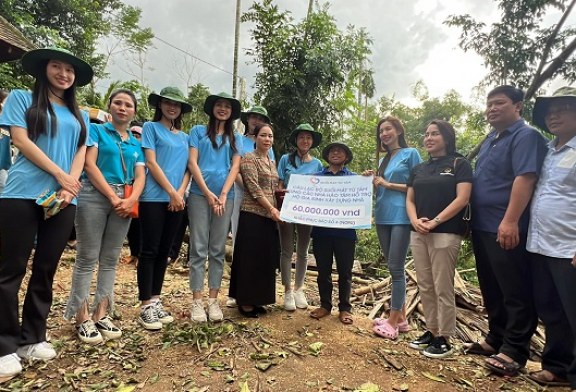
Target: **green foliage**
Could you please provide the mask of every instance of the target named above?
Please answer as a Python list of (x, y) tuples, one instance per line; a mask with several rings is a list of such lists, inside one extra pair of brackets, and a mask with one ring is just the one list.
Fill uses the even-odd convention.
[(189, 129), (193, 126), (199, 124), (207, 124), (208, 120), (208, 116), (204, 112), (204, 103), (206, 99), (210, 94), (208, 87), (200, 83), (197, 83), (189, 88), (187, 101), (191, 104), (192, 108), (192, 112), (184, 117), (185, 123), (190, 125), (184, 129)]
[[(151, 29), (143, 29), (138, 26), (141, 13), (140, 9), (128, 5), (119, 0), (3, 0), (0, 4), (0, 14), (20, 30), (39, 47), (53, 46), (55, 45), (67, 48), (90, 64), (94, 69), (97, 77), (105, 76), (105, 68), (112, 51), (107, 56), (96, 52), (96, 47), (100, 39), (107, 37), (115, 39), (114, 49), (132, 52), (137, 52), (145, 50), (153, 36)], [(0, 83), (12, 78), (12, 82), (2, 86), (13, 87), (20, 87), (30, 84), (31, 79), (24, 76), (19, 64), (15, 63), (0, 68)]]
[(251, 31), (253, 46), (246, 51), (260, 67), (261, 71), (256, 75), (256, 90), (255, 101), (266, 107), (276, 127), (276, 147), (280, 155), (286, 151), (288, 135), (298, 123), (307, 122), (324, 134), (328, 142), (342, 135), (344, 131), (336, 126), (345, 116), (350, 115), (350, 109), (355, 101), (355, 91), (360, 88), (360, 80), (365, 91), (370, 92), (372, 74), (364, 66), (370, 51), (371, 40), (363, 29), (358, 30), (351, 26), (344, 32), (339, 30), (334, 19), (329, 13), (326, 5), (309, 14), (306, 19), (296, 23), (288, 11), (282, 11), (270, 0), (257, 1), (242, 18), (243, 22), (252, 22), (256, 25)]
[[(490, 71), (484, 80), (484, 84), (514, 84), (527, 91), (527, 99), (531, 98), (543, 84), (552, 78), (559, 76), (570, 82), (576, 81), (576, 59), (573, 54), (576, 47), (576, 29), (572, 26), (563, 26), (574, 5), (574, 0), (521, 0), (515, 1), (497, 0), (498, 7), (501, 11), (501, 19), (489, 26), (468, 14), (450, 16), (445, 23), (461, 29), (460, 46), (466, 51), (471, 50), (479, 54)], [(555, 10), (563, 13), (560, 19), (548, 27), (543, 27), (546, 15)]]

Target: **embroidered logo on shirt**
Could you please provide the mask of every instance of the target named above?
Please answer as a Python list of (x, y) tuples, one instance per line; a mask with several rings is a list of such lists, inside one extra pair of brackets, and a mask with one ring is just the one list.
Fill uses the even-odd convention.
[(453, 170), (452, 167), (448, 167), (444, 169), (443, 169), (441, 173), (440, 171), (440, 175), (454, 176)]

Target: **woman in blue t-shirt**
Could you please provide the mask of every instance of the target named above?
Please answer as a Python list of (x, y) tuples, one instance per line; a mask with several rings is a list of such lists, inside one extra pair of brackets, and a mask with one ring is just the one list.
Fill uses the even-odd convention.
[(190, 227), (190, 287), (193, 293), (191, 316), (193, 322), (207, 322), (207, 316), (202, 299), (203, 295), (206, 257), (208, 257), (208, 286), (209, 290), (208, 309), (208, 318), (212, 321), (220, 321), (224, 318), (217, 299), (221, 284), (224, 265), (226, 240), (229, 232), (234, 198), (233, 184), (239, 172), (241, 155), (240, 136), (234, 132), (233, 123), (241, 115), (240, 102), (225, 92), (208, 96), (204, 104), (204, 111), (210, 117), (207, 126), (197, 125), (191, 129), (189, 139), (190, 154), (189, 169), (193, 178), (190, 189), (188, 208)]
[(193, 108), (185, 100), (183, 93), (177, 87), (166, 87), (161, 90), (159, 94), (153, 93), (148, 96), (150, 106), (156, 108), (152, 122), (146, 122), (143, 127), (142, 146), (145, 155), (147, 170), (145, 188), (140, 198), (139, 215), (141, 231), (141, 251), (137, 269), (139, 296), (141, 303), (141, 311), (138, 321), (146, 330), (160, 330), (163, 324), (171, 323), (174, 319), (172, 315), (164, 309), (160, 299), (170, 248), (183, 217), (185, 204), (184, 197), (191, 176), (187, 168), (188, 157), (187, 134), (181, 131), (183, 114), (190, 112)]
[[(285, 222), (280, 226), (281, 250), (281, 259), (280, 264), (282, 280), (284, 287), (284, 308), (289, 311), (293, 311), (297, 308), (306, 309), (308, 305), (303, 288), (307, 267), (308, 251), (312, 226)], [(323, 169), (322, 163), (309, 152), (320, 145), (322, 138), (322, 134), (314, 130), (310, 124), (305, 123), (299, 125), (294, 129), (289, 138), (289, 143), (295, 147), (294, 151), (281, 157), (278, 167), (278, 171), (280, 182), (280, 189), (287, 188), (291, 174), (315, 174)], [(292, 257), (294, 250), (294, 234), (295, 230), (297, 234), (295, 279), (293, 287), (291, 277)]]
[(405, 261), (410, 240), (410, 222), (406, 213), (406, 200), (407, 182), (412, 168), (421, 163), (421, 157), (416, 149), (408, 147), (405, 138), (405, 130), (399, 119), (393, 116), (387, 116), (379, 121), (376, 127), (381, 147), (386, 153), (385, 157), (380, 160), (377, 174), (370, 170), (362, 174), (369, 175), (376, 174), (373, 183), (376, 189), (375, 220), (377, 233), (382, 250), (392, 278), (392, 284), (390, 314), (388, 319), (380, 318), (375, 320), (374, 332), (379, 336), (391, 339), (396, 339), (399, 332), (407, 332), (410, 328), (406, 319), (405, 304), (406, 287), (405, 268)]
[[(144, 157), (140, 142), (134, 138), (128, 128), (137, 110), (137, 99), (130, 90), (121, 89), (112, 93), (109, 100), (108, 110), (111, 116), (111, 121), (104, 124), (91, 124), (90, 135), (86, 156), (85, 169), (86, 176), (82, 180), (82, 189), (78, 197), (78, 205), (75, 223), (77, 239), (77, 255), (74, 267), (71, 291), (65, 314), (66, 319), (75, 318), (77, 333), (80, 340), (86, 343), (98, 343), (105, 339), (117, 339), (122, 335), (121, 331), (107, 314), (113, 307), (113, 290), (118, 259), (130, 224), (130, 212), (143, 190), (145, 178)], [(93, 308), (89, 311), (89, 302), (91, 279), (98, 264), (96, 291)], [(134, 191), (129, 197), (124, 194), (124, 184), (133, 185)]]
[[(52, 301), (52, 284), (59, 260), (73, 227), (76, 199), (81, 186), (79, 180), (84, 164), (86, 149), (88, 115), (79, 110), (76, 99), (76, 87), (88, 84), (94, 75), (91, 66), (62, 48), (34, 49), (23, 56), (22, 61), (23, 69), (35, 78), (33, 93), (22, 90), (15, 90), (9, 95), (0, 118), (0, 125), (9, 128), (12, 141), (20, 152), (14, 164), (10, 169), (6, 186), (0, 200), (0, 230), (2, 241), (0, 269), (0, 377), (16, 375), (21, 371), (20, 358), (48, 360), (55, 357), (56, 353), (52, 345), (46, 342), (46, 323)], [(36, 245), (20, 323), (18, 293), (35, 241)], [(43, 199), (46, 209), (35, 201), (46, 192), (52, 196)]]

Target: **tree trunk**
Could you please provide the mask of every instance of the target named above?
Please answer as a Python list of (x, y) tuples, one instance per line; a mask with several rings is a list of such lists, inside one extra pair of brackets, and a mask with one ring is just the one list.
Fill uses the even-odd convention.
[(236, 7), (235, 33), (234, 51), (233, 68), (233, 77), (232, 96), (236, 98), (238, 75), (238, 63), (239, 41), (239, 36), (241, 12), (241, 0), (237, 0)]

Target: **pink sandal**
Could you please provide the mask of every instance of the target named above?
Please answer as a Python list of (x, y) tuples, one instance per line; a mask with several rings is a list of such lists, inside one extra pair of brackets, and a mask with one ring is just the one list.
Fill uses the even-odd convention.
[(377, 335), (381, 337), (389, 339), (394, 340), (398, 337), (398, 328), (395, 328), (391, 326), (388, 322), (388, 320), (385, 320), (379, 324), (374, 326), (373, 328), (373, 332)]
[[(410, 332), (412, 329), (407, 320), (404, 321), (398, 324), (398, 331), (402, 333)], [(387, 323), (389, 324), (387, 319), (383, 318), (377, 318), (373, 320), (373, 325), (376, 326), (383, 325), (381, 324)]]

